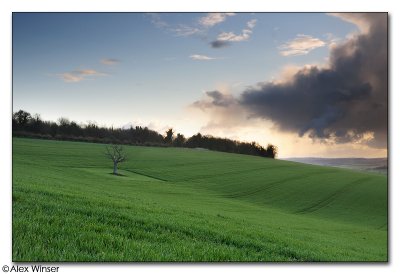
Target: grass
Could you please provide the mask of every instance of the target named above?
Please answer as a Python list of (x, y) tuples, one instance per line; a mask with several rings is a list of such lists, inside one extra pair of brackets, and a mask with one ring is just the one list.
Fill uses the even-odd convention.
[(383, 175), (248, 156), (192, 149), (139, 147), (125, 147), (129, 160), (120, 165), (121, 176), (112, 176), (112, 162), (104, 157), (105, 146), (101, 144), (53, 141), (13, 138), (13, 261), (186, 261), (285, 261), (367, 261), (382, 262), (387, 261), (387, 177)]

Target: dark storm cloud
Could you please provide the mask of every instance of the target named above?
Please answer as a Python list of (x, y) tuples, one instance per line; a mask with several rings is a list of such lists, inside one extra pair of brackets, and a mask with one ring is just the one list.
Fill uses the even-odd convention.
[(367, 133), (373, 132), (375, 138), (366, 142), (369, 146), (383, 148), (387, 146), (387, 96), (388, 91), (387, 78), (387, 38), (387, 15), (382, 13), (368, 14), (346, 14), (344, 20), (351, 21), (359, 25), (363, 32), (331, 50), (329, 68), (306, 67), (298, 71), (291, 81), (278, 84), (274, 83), (262, 83), (243, 92), (238, 101), (252, 116), (272, 120), (282, 130), (296, 132), (301, 136), (306, 135), (323, 141), (329, 139), (341, 143), (353, 142), (359, 140)]
[(216, 41), (212, 41), (210, 44), (212, 48), (222, 48), (226, 47), (230, 45), (230, 42), (229, 41), (215, 40)]
[(237, 101), (230, 95), (224, 94), (217, 90), (213, 90), (215, 91), (209, 91), (205, 92), (209, 100), (207, 101), (203, 100), (195, 101), (193, 104), (193, 106), (203, 109), (206, 109), (214, 106), (223, 107), (227, 107), (235, 103)]

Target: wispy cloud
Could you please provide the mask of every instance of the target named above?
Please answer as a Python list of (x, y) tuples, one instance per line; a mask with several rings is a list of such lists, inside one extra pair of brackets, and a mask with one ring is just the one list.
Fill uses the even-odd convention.
[(252, 31), (248, 29), (244, 29), (241, 34), (236, 34), (232, 32), (224, 32), (218, 35), (217, 40), (220, 41), (238, 42), (248, 40), (250, 37), (250, 33), (251, 35)]
[(149, 17), (152, 24), (158, 28), (165, 28), (169, 26), (169, 24), (163, 20), (162, 20), (160, 15), (157, 13), (147, 13), (148, 17)]
[(191, 58), (193, 60), (199, 61), (203, 61), (214, 60), (218, 58), (210, 57), (205, 55), (201, 55), (195, 54), (188, 57)]
[(82, 81), (90, 78), (96, 76), (104, 76), (107, 74), (103, 73), (102, 73), (92, 69), (83, 69), (81, 70), (76, 70), (59, 74), (57, 75), (65, 82), (70, 83), (74, 83)]
[(85, 69), (81, 70), (76, 70), (72, 72), (75, 73), (86, 76), (95, 75), (103, 75), (103, 73), (101, 73), (95, 70), (91, 69)]
[(285, 56), (306, 55), (307, 54), (311, 51), (317, 48), (326, 46), (326, 42), (323, 41), (318, 38), (315, 38), (310, 35), (298, 34), (297, 37), (292, 40), (289, 41), (278, 47), (279, 50), (281, 55)]
[(158, 28), (166, 31), (175, 35), (176, 36), (189, 36), (203, 32), (204, 31), (200, 28), (196, 26), (192, 26), (184, 24), (171, 24), (162, 19), (160, 14), (156, 13), (148, 13), (147, 15), (150, 19), (150, 21), (154, 26)]
[(202, 17), (198, 20), (199, 24), (205, 27), (212, 27), (217, 24), (221, 23), (226, 20), (227, 17), (236, 15), (234, 14), (236, 13), (210, 13), (203, 17)]
[(102, 59), (100, 62), (105, 65), (111, 65), (109, 66), (115, 65), (121, 62), (119, 61), (121, 60), (110, 58), (104, 58), (106, 59)]
[(59, 74), (59, 75), (64, 81), (65, 82), (79, 82), (85, 79), (84, 78), (82, 75), (81, 75), (69, 72)]
[(169, 23), (162, 19), (161, 15), (157, 13), (148, 13), (151, 23), (156, 27), (164, 30), (177, 36), (190, 36), (195, 35), (202, 34), (206, 33), (208, 29), (226, 20), (227, 17), (236, 15), (234, 13), (208, 13), (207, 15), (200, 18), (194, 23), (190, 24), (175, 24)]
[(248, 28), (252, 29), (256, 26), (257, 20), (255, 19), (253, 19), (248, 22), (247, 23)]
[(181, 24), (174, 28), (170, 28), (169, 31), (173, 32), (177, 36), (189, 36), (203, 32), (204, 31), (196, 27), (189, 26), (187, 25)]
[(248, 21), (246, 25), (247, 27), (248, 28), (243, 29), (241, 34), (236, 34), (233, 32), (223, 32), (218, 35), (216, 39), (210, 43), (213, 48), (219, 48), (227, 46), (232, 42), (240, 42), (248, 40), (253, 32), (253, 29), (256, 25), (257, 19), (255, 19)]
[[(195, 23), (189, 24), (175, 24), (169, 23), (162, 19), (161, 15), (157, 13), (149, 13), (148, 15), (152, 24), (156, 27), (173, 34), (176, 36), (188, 36), (199, 35), (205, 37), (210, 28), (225, 21), (229, 17), (235, 16), (235, 13), (209, 13), (204, 16), (199, 18)], [(237, 34), (233, 32), (223, 32), (219, 34), (215, 40), (210, 42), (211, 47), (216, 48), (221, 48), (229, 45), (233, 42), (239, 42), (248, 40), (253, 32), (253, 28), (256, 26), (257, 20), (253, 19), (246, 23), (245, 27), (241, 33)]]

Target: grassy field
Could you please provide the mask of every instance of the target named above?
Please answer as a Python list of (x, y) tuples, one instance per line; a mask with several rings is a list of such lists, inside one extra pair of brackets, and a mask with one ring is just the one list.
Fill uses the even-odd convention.
[(129, 160), (120, 166), (121, 176), (112, 176), (112, 162), (104, 157), (105, 145), (99, 144), (23, 139), (13, 138), (13, 261), (387, 261), (387, 177), (383, 175), (248, 156), (193, 149), (141, 147), (125, 146)]

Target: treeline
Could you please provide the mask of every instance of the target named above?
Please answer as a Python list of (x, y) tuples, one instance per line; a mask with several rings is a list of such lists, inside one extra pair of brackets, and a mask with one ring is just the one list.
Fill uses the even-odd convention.
[(250, 143), (237, 141), (224, 138), (219, 138), (207, 135), (196, 134), (187, 139), (182, 133), (175, 134), (172, 128), (167, 130), (164, 136), (157, 132), (146, 127), (139, 126), (127, 128), (100, 127), (94, 122), (90, 122), (84, 125), (79, 124), (66, 118), (60, 118), (57, 122), (49, 121), (43, 121), (39, 114), (32, 115), (26, 111), (20, 110), (17, 112), (13, 113), (12, 122), (13, 136), (18, 137), (23, 137), (49, 139), (103, 143), (113, 143), (131, 145), (158, 146), (169, 146), (195, 148), (201, 148), (218, 151), (253, 155), (272, 158), (275, 158), (277, 154), (277, 147), (270, 144), (265, 148), (255, 142)]

